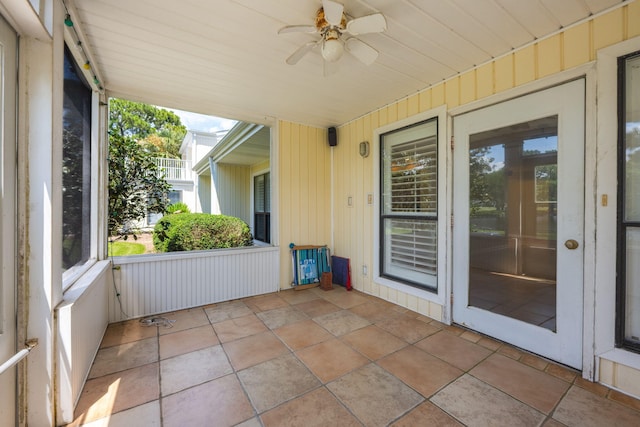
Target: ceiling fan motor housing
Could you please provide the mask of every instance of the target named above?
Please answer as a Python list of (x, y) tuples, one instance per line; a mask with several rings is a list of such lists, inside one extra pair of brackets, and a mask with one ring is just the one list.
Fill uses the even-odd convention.
[(343, 12), (339, 26), (333, 26), (326, 20), (324, 12), (324, 8), (321, 7), (318, 11), (316, 16), (315, 25), (319, 33), (323, 33), (332, 27), (340, 32), (346, 28), (346, 17)]

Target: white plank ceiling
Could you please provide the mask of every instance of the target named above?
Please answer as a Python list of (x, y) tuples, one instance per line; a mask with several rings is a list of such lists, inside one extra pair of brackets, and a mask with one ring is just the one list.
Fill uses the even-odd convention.
[(300, 33), (276, 34), (281, 27), (291, 24), (312, 24), (322, 0), (66, 0), (92, 55), (108, 95), (247, 122), (268, 123), (273, 117), (320, 127), (340, 125), (494, 58), (624, 2), (617, 0), (343, 0), (348, 17), (358, 17), (378, 12), (385, 14), (388, 27), (385, 33), (360, 35), (360, 39), (379, 51), (379, 57), (373, 65), (365, 66), (347, 53), (339, 60), (339, 71), (324, 78), (321, 54), (314, 50), (293, 66), (285, 64), (286, 58), (304, 43), (317, 40), (318, 35)]

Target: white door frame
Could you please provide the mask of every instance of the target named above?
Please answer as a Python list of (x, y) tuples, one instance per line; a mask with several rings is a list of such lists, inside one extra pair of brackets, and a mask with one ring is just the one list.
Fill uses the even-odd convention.
[[(597, 92), (596, 79), (596, 65), (595, 61), (514, 88), (449, 110), (448, 130), (449, 135), (453, 135), (453, 120), (456, 116), (508, 100), (555, 86), (577, 78), (585, 77), (586, 82), (585, 111), (585, 177), (596, 177), (597, 165), (596, 138), (596, 96)], [(584, 302), (583, 323), (582, 375), (584, 379), (594, 380), (596, 373), (596, 364), (594, 346), (595, 328), (595, 293), (596, 273), (597, 269), (595, 252), (595, 214), (599, 196), (596, 191), (596, 181), (592, 179), (586, 179), (584, 185), (585, 196), (584, 229), (584, 292), (582, 297)], [(447, 265), (447, 294), (453, 296), (453, 262), (453, 254), (452, 250), (453, 232), (448, 226)], [(447, 162), (448, 176), (447, 182), (451, 183), (453, 178), (452, 165), (452, 156), (448, 156)], [(453, 212), (453, 201), (452, 188), (450, 184), (447, 193), (449, 202), (448, 207), (449, 211)], [(450, 319), (452, 308), (451, 298), (447, 298), (444, 310)]]

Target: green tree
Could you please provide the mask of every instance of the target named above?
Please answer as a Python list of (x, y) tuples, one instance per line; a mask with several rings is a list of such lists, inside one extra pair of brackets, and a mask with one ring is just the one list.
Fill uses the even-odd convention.
[(469, 183), (470, 199), (470, 209), (472, 215), (476, 213), (480, 207), (486, 206), (490, 204), (489, 185), (487, 181), (487, 175), (493, 170), (491, 165), (494, 160), (492, 157), (489, 157), (489, 147), (485, 147), (475, 148), (470, 150), (469, 167), (470, 179)]
[(133, 234), (132, 224), (142, 219), (149, 213), (164, 213), (169, 202), (167, 194), (171, 187), (166, 181), (154, 162), (153, 157), (168, 157), (179, 158), (179, 150), (187, 128), (182, 124), (179, 117), (173, 112), (147, 104), (120, 99), (112, 98), (109, 104), (109, 234), (113, 236)]
[(109, 105), (109, 132), (110, 136), (128, 137), (136, 141), (146, 150), (152, 153), (157, 157), (167, 157), (180, 158), (179, 149), (187, 130), (176, 114), (165, 109), (150, 105), (116, 98), (111, 98)]
[(171, 187), (166, 181), (158, 169), (151, 154), (141, 149), (140, 145), (130, 137), (111, 133), (109, 145), (109, 235), (114, 236), (127, 236), (135, 231), (131, 227), (132, 223), (141, 219), (148, 213), (163, 213), (169, 203), (167, 194)]

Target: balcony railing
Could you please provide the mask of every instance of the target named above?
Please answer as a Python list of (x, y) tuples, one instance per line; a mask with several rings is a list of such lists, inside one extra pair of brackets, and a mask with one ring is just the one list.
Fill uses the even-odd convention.
[(164, 174), (164, 178), (167, 180), (179, 180), (188, 181), (192, 180), (192, 173), (191, 162), (187, 160), (164, 158), (153, 158), (158, 168), (160, 173)]

